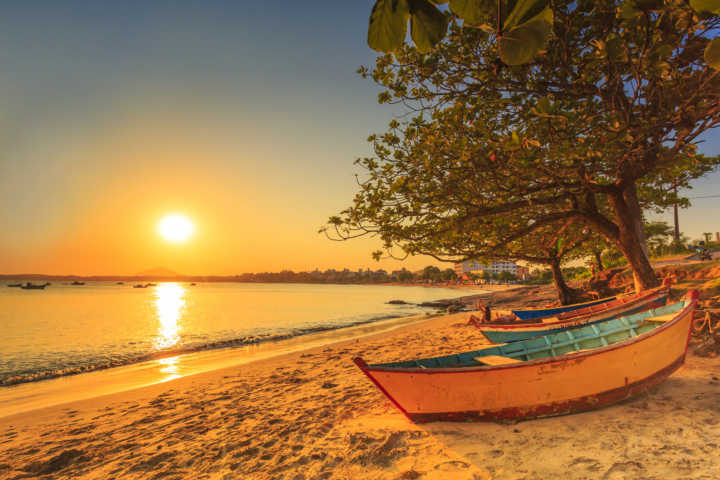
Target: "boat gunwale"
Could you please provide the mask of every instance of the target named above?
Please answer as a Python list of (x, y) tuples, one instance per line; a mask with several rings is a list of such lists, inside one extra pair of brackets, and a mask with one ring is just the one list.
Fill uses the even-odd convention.
[[(582, 325), (589, 322), (595, 315), (599, 316), (613, 313), (611, 308), (618, 307), (629, 308), (647, 300), (669, 294), (669, 287), (660, 287), (642, 296), (640, 296), (626, 303), (620, 304), (602, 311), (592, 312), (581, 314), (565, 319), (560, 319), (554, 322), (542, 322), (507, 324), (496, 324), (488, 323), (476, 325), (481, 331), (532, 331), (533, 329), (544, 330), (559, 326), (565, 326)], [(606, 319), (601, 319), (597, 321), (603, 321)]]
[[(355, 357), (354, 362), (368, 375), (368, 371), (415, 374), (427, 374), (425, 375), (452, 373), (465, 373), (481, 371), (497, 371), (507, 369), (531, 367), (546, 364), (560, 363), (602, 354), (637, 343), (643, 342), (647, 339), (659, 334), (670, 328), (686, 315), (693, 312), (698, 302), (699, 292), (693, 290), (687, 294), (685, 301), (690, 302), (672, 318), (673, 319), (649, 331), (613, 344), (569, 353), (510, 364), (498, 365), (482, 365), (463, 367), (429, 367), (425, 368), (415, 367), (382, 367), (367, 364), (361, 357)], [(690, 331), (688, 331), (685, 348), (687, 351), (687, 342), (689, 341)], [(374, 384), (380, 385), (373, 379)]]
[[(558, 314), (557, 317), (559, 321), (569, 321), (575, 319), (575, 317), (582, 317), (605, 313), (619, 307), (623, 307), (651, 296), (660, 293), (669, 294), (670, 290), (670, 282), (664, 282), (661, 286), (630, 295), (620, 295), (614, 300), (597, 305)], [(583, 310), (596, 308), (601, 307), (596, 311), (585, 311)]]
[[(563, 305), (555, 307), (541, 307), (518, 309), (511, 309), (510, 311), (517, 316), (516, 312), (538, 312), (546, 310), (548, 311), (581, 306), (582, 305), (591, 306), (609, 302), (617, 299), (623, 295), (614, 295), (608, 297), (567, 305)], [(542, 316), (537, 317), (532, 317), (528, 320), (533, 320), (542, 318)], [(562, 313), (566, 313), (574, 310), (569, 310), (566, 312), (559, 312)], [(549, 314), (546, 316), (550, 316), (554, 314)], [(584, 308), (585, 307), (581, 307), (577, 309)]]

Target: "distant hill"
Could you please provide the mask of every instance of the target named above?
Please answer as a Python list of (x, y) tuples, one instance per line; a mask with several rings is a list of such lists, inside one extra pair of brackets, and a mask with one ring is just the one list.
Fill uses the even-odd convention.
[(138, 277), (178, 277), (183, 275), (176, 272), (166, 268), (160, 267), (155, 268), (140, 272), (135, 275)]

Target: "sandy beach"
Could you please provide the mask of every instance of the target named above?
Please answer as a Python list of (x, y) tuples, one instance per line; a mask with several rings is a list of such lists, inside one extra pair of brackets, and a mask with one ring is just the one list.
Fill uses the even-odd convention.
[(689, 357), (685, 366), (645, 396), (594, 412), (509, 424), (483, 423), (448, 423), (412, 424), (377, 390), (351, 362), (359, 354), (371, 361), (385, 361), (418, 355), (433, 355), (469, 349), (487, 341), (467, 323), (467, 312), (430, 319), (384, 333), (191, 376), (148, 387), (24, 413), (0, 419), (0, 478), (263, 479), (491, 479), (600, 478), (607, 479), (668, 478), (717, 479), (720, 468), (720, 366), (716, 358)]

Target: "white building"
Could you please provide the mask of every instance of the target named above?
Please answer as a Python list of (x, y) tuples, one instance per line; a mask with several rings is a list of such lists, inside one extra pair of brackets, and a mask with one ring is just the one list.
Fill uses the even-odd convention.
[(506, 271), (511, 273), (519, 277), (522, 277), (526, 274), (527, 268), (516, 264), (515, 262), (509, 261), (494, 261), (489, 264), (485, 264), (471, 260), (454, 264), (455, 273), (460, 277), (464, 274), (485, 272), (492, 273), (498, 273)]

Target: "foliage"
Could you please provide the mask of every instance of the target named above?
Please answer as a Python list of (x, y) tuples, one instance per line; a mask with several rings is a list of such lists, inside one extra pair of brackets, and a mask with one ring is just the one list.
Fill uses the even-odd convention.
[(444, 281), (452, 281), (457, 280), (458, 277), (455, 271), (451, 268), (447, 268), (441, 272), (440, 279)]
[[(475, 27), (494, 33), (499, 40), (498, 51), (500, 58), (509, 65), (518, 65), (529, 61), (546, 46), (552, 29), (553, 13), (545, 0), (533, 0), (503, 1), (494, 9), (492, 2), (483, 0), (413, 0), (377, 0), (371, 12), (368, 30), (368, 43), (371, 48), (385, 53), (397, 50), (405, 40), (408, 19), (411, 26), (411, 38), (420, 52), (428, 52), (445, 36), (449, 17), (451, 13), (464, 20), (464, 26)], [(449, 3), (449, 12), (444, 13), (433, 4)]]
[(627, 260), (617, 248), (611, 247), (602, 256), (605, 269), (611, 269), (620, 266), (624, 266), (628, 264)]
[(662, 221), (653, 222), (645, 223), (644, 227), (650, 255), (656, 257), (669, 253), (669, 247), (674, 234), (674, 228)]
[(531, 274), (529, 278), (524, 283), (531, 285), (535, 285), (548, 284), (552, 282), (552, 272), (548, 269), (541, 270), (534, 270)]
[(503, 271), (498, 273), (498, 280), (499, 280), (506, 283), (510, 281), (513, 281), (517, 279), (517, 276), (511, 272), (507, 271)]
[[(441, 41), (447, 32), (447, 16), (462, 19), (464, 28), (476, 28), (497, 38), (497, 50), (499, 58), (508, 65), (521, 65), (532, 61), (534, 57), (545, 49), (554, 29), (563, 28), (555, 23), (556, 14), (567, 13), (567, 2), (551, 2), (547, 0), (467, 0), (391, 0), (376, 0), (370, 16), (368, 31), (368, 43), (371, 48), (387, 53), (400, 49), (405, 39), (408, 19), (411, 24), (411, 37), (419, 51), (428, 52)], [(712, 19), (720, 13), (720, 0), (691, 0), (689, 4), (679, 0), (624, 0), (617, 2), (592, 2), (587, 0), (571, 3), (575, 11), (588, 11), (598, 4), (600, 8), (613, 13), (620, 22), (626, 23), (626, 28), (633, 28), (638, 19), (648, 23), (662, 20), (665, 15), (683, 6), (688, 14), (701, 19)], [(704, 50), (704, 60), (713, 68), (720, 69), (720, 39), (715, 38), (708, 42)], [(605, 45), (608, 54), (617, 60), (624, 55), (622, 42), (616, 37), (608, 36)], [(669, 38), (668, 48), (674, 48), (681, 45), (683, 38)], [(449, 3), (449, 11), (444, 13), (436, 5)]]
[(568, 280), (571, 281), (584, 280), (590, 278), (592, 275), (591, 271), (586, 267), (582, 266), (577, 267), (568, 267), (563, 269), (563, 273)]
[(379, 234), (388, 252), (399, 248), (403, 255), (426, 254), (445, 261), (504, 254), (508, 248), (527, 236), (546, 229), (559, 229), (569, 220), (578, 221), (621, 251), (630, 261), (639, 289), (658, 284), (643, 248), (642, 209), (664, 206), (678, 200), (667, 188), (670, 179), (679, 188), (714, 168), (720, 160), (696, 154), (697, 136), (720, 123), (720, 74), (704, 65), (701, 57), (710, 31), (718, 25), (718, 17), (699, 18), (685, 2), (669, 2), (661, 13), (620, 15), (615, 2), (555, 2), (555, 32), (544, 55), (531, 65), (496, 69), (497, 47), (483, 30), (465, 28), (452, 21), (449, 35), (427, 55), (410, 46), (379, 58), (374, 69), (360, 71), (387, 89), (379, 96), (381, 102), (401, 102), (417, 115), (402, 124), (394, 119), (386, 133), (369, 137), (376, 155), (357, 160), (367, 173), (352, 206), (329, 221), (329, 230), (342, 239), (367, 234)]
[(436, 280), (440, 278), (441, 272), (439, 268), (435, 266), (426, 266), (422, 272), (421, 279), (428, 281)]

